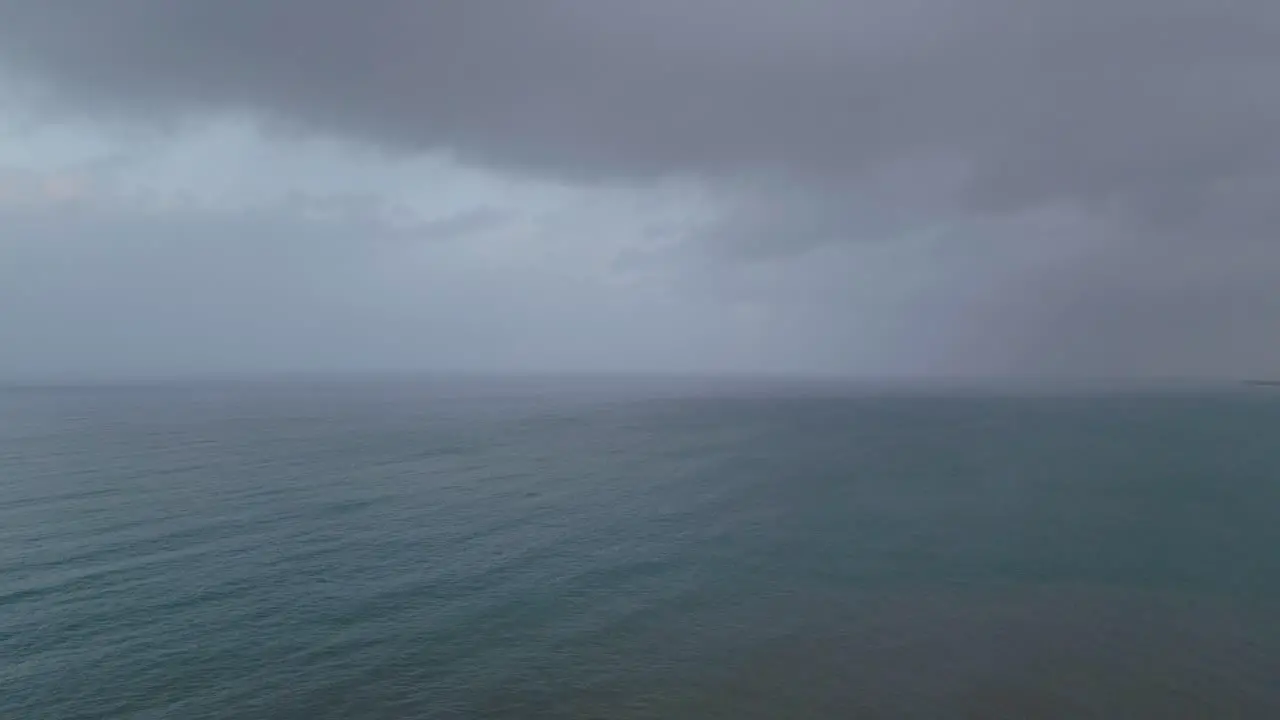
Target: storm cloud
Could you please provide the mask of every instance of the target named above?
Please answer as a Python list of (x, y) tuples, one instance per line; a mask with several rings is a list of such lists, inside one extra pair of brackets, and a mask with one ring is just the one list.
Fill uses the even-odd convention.
[[(155, 125), (227, 112), (246, 113), (284, 134), (348, 138), (394, 157), (438, 153), (489, 171), (575, 186), (643, 189), (678, 181), (702, 188), (715, 212), (669, 229), (682, 263), (712, 265), (702, 282), (791, 309), (791, 326), (838, 339), (820, 354), (896, 337), (901, 355), (929, 354), (928, 371), (1166, 374), (1246, 373), (1279, 367), (1280, 248), (1273, 238), (1280, 209), (1280, 7), (1272, 0), (866, 0), (530, 0), (523, 2), (372, 0), (0, 0), (0, 65), (24, 84), (45, 116)], [(856, 283), (860, 273), (895, 251), (868, 248), (922, 235), (932, 236), (909, 261), (930, 266), (929, 277), (879, 322), (920, 327), (863, 337), (849, 331), (875, 312)], [(462, 228), (486, 216), (460, 216)]]

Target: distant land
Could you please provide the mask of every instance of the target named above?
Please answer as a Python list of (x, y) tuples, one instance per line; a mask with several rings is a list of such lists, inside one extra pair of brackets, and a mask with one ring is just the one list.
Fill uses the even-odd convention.
[(1245, 380), (1243, 384), (1254, 386), (1263, 386), (1280, 387), (1280, 380), (1271, 380), (1256, 379), (1252, 380)]

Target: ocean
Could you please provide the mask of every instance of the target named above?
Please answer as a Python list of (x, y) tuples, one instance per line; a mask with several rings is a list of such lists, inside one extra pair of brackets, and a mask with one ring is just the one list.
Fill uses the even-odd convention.
[(130, 719), (657, 718), (1280, 718), (1280, 392), (1257, 388), (922, 388), (747, 380), (398, 378), (386, 377), (9, 387), (0, 391), (0, 717), (13, 720)]

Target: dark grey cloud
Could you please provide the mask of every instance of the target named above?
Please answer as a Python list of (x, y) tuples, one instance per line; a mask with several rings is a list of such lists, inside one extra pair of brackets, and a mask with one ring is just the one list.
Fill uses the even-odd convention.
[(451, 149), (466, 157), (546, 171), (628, 177), (657, 173), (775, 173), (803, 180), (828, 175), (847, 177), (918, 156), (950, 156), (966, 167), (972, 200), (1003, 208), (1063, 197), (1097, 201), (1122, 195), (1151, 204), (1222, 177), (1233, 177), (1273, 164), (1279, 99), (1271, 81), (1280, 53), (1280, 7), (1266, 0), (1227, 2), (1171, 0), (976, 0), (970, 2), (801, 0), (781, 6), (761, 0), (632, 3), (542, 0), (518, 3), (299, 0), (4, 0), (0, 5), (0, 38), (11, 63), (46, 77), (78, 98), (142, 110), (248, 105), (285, 120), (410, 147)]
[(226, 108), (251, 109), (282, 125), (356, 137), (397, 152), (446, 151), (468, 162), (576, 180), (640, 183), (672, 174), (706, 181), (734, 198), (725, 221), (699, 230), (711, 247), (761, 258), (941, 224), (962, 236), (1022, 228), (1012, 219), (1049, 210), (1074, 215), (1090, 235), (1051, 240), (1080, 246), (1071, 259), (1029, 275), (990, 274), (988, 289), (967, 320), (971, 338), (989, 338), (989, 356), (1038, 368), (1136, 371), (1155, 365), (1222, 371), (1280, 360), (1274, 313), (1280, 251), (1273, 239), (1280, 177), (1280, 5), (1272, 0), (790, 0), (529, 0), (522, 2), (367, 0), (0, 0), (0, 57), (11, 70), (45, 85), (57, 107), (151, 119)]

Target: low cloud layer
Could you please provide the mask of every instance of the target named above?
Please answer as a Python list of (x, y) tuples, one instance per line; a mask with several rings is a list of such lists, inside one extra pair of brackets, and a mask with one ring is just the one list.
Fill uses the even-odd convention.
[(247, 211), (107, 207), (59, 203), (0, 207), (0, 224), (8, 237), (0, 239), (1, 377), (60, 378), (308, 371), (717, 371), (751, 372), (803, 361), (785, 351), (755, 347), (759, 329), (713, 305), (627, 291), (534, 262), (509, 263), (481, 243), (454, 243), (449, 220), (397, 230), (356, 212), (307, 220), (285, 206)]
[[(657, 182), (684, 182), (711, 197), (707, 215), (666, 229), (686, 264), (711, 263), (702, 279), (716, 293), (744, 292), (761, 275), (779, 278), (755, 300), (794, 309), (806, 336), (839, 338), (812, 351), (827, 361), (893, 336), (900, 358), (931, 371), (1043, 372), (1057, 374), (1235, 374), (1279, 368), (1280, 246), (1273, 240), (1280, 206), (1280, 6), (1271, 0), (868, 0), (649, 0), (531, 0), (524, 2), (346, 0), (0, 0), (0, 66), (25, 85), (44, 116), (151, 125), (227, 112), (246, 113), (287, 134), (346, 138), (397, 158), (439, 153), (487, 171), (575, 186), (651, 190)], [(854, 281), (894, 252), (867, 248), (913, 242), (917, 249), (885, 276), (931, 278), (889, 311), (882, 290), (870, 301)], [(891, 330), (858, 336), (866, 322)], [(816, 254), (829, 259), (824, 268), (803, 258)]]

